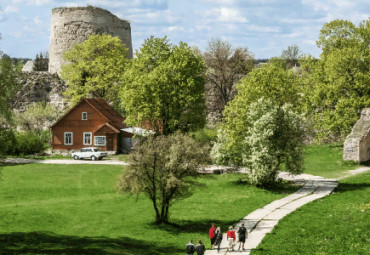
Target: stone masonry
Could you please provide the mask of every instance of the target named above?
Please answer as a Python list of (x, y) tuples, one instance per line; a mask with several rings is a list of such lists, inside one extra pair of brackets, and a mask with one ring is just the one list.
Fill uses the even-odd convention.
[(362, 109), (361, 117), (354, 126), (350, 135), (346, 139), (344, 145), (343, 160), (353, 160), (357, 162), (365, 162), (370, 160), (370, 108)]
[(64, 81), (60, 79), (57, 74), (51, 74), (47, 72), (25, 72), (20, 76), (19, 81), (22, 88), (16, 95), (12, 101), (12, 106), (14, 111), (19, 112), (24, 112), (30, 104), (38, 102), (45, 101), (56, 107), (60, 110), (65, 109), (69, 103), (65, 102), (63, 94), (67, 87)]
[(107, 34), (119, 37), (128, 49), (128, 57), (132, 58), (133, 53), (132, 49), (131, 32), (130, 22), (125, 20), (120, 19), (108, 11), (97, 7), (89, 6), (85, 7), (66, 7), (54, 8), (52, 11), (50, 40), (49, 57), (49, 73), (60, 73), (62, 65), (65, 63), (62, 57), (64, 53), (71, 48), (74, 44), (84, 42), (91, 34)]

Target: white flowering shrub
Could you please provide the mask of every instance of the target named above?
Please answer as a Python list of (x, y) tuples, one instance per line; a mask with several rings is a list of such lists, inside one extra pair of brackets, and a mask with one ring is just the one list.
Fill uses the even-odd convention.
[[(294, 173), (298, 173), (302, 172), (303, 154), (303, 138), (302, 117), (294, 112), (291, 105), (277, 106), (270, 100), (262, 98), (256, 102), (245, 108), (243, 112), (239, 108), (237, 112), (244, 114), (233, 114), (226, 117), (226, 121), (219, 132), (218, 141), (213, 148), (211, 156), (217, 161), (215, 162), (231, 165), (239, 165), (249, 168), (250, 172), (250, 180), (252, 184), (261, 185), (275, 181), (278, 172), (282, 163), (285, 163), (285, 170)], [(237, 122), (244, 126), (236, 127)], [(232, 113), (230, 109), (226, 113)]]

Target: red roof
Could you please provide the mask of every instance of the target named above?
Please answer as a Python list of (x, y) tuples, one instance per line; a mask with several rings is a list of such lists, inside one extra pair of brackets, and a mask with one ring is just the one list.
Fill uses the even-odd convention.
[(88, 103), (88, 104), (100, 113), (107, 121), (110, 125), (119, 130), (126, 127), (127, 126), (123, 123), (124, 119), (120, 114), (103, 99), (101, 98), (87, 98), (83, 99), (77, 104), (61, 118), (55, 123), (50, 127), (53, 127), (66, 116), (74, 109), (79, 105), (84, 102)]

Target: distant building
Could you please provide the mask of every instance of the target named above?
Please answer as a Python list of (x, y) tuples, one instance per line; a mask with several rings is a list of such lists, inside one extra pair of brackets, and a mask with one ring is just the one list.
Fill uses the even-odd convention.
[(353, 160), (357, 162), (365, 162), (370, 160), (370, 108), (362, 109), (361, 117), (354, 126), (350, 135), (346, 139), (344, 145), (343, 160)]
[(22, 72), (33, 72), (34, 65), (34, 61), (30, 60), (28, 60), (24, 66), (23, 65)]
[(53, 151), (68, 152), (66, 151), (78, 150), (84, 147), (89, 147), (93, 146), (98, 147), (103, 151), (113, 152), (121, 152), (129, 150), (131, 148), (125, 148), (122, 142), (126, 138), (131, 138), (133, 134), (120, 130), (126, 127), (124, 123), (124, 118), (105, 101), (100, 98), (89, 98), (82, 100), (69, 111), (51, 127), (52, 133), (52, 147)]

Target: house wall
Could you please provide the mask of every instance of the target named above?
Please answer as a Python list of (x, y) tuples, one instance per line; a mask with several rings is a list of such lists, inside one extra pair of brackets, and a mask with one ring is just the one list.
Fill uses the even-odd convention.
[[(58, 123), (52, 129), (52, 146), (53, 150), (77, 150), (83, 147), (94, 146), (94, 135), (107, 135), (103, 132), (107, 130), (103, 129), (99, 130), (99, 133), (95, 134), (93, 132), (100, 126), (106, 123), (106, 119), (97, 111), (93, 108), (86, 102), (82, 102)], [(64, 132), (73, 132), (73, 145), (64, 145)], [(83, 145), (83, 132), (92, 132), (92, 145)], [(82, 120), (82, 112), (88, 112), (88, 120)], [(117, 148), (117, 138), (115, 138), (115, 151)], [(103, 150), (107, 150), (106, 146), (100, 147)]]

